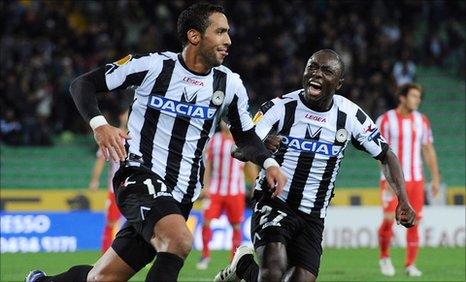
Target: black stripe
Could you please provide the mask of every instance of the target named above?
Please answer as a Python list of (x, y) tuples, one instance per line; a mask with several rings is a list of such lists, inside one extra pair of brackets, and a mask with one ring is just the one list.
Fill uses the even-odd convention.
[[(201, 133), (200, 138), (198, 141), (194, 155), (193, 164), (191, 168), (191, 172), (188, 184), (187, 190), (183, 198), (182, 203), (189, 203), (192, 201), (197, 183), (200, 177), (201, 184), (203, 185), (204, 165), (202, 161), (199, 167), (202, 155), (204, 149), (209, 138), (209, 134), (213, 125), (215, 119), (205, 120)], [(213, 79), (213, 87), (212, 93), (217, 91), (221, 91), (225, 94), (226, 86), (226, 73), (220, 71), (214, 68)], [(210, 107), (214, 107), (218, 109), (221, 105), (218, 106), (213, 104), (212, 99), (209, 106)]]
[[(296, 109), (297, 105), (297, 101), (295, 100), (285, 104), (285, 111), (284, 122), (282, 130), (278, 133), (279, 135), (288, 136), (292, 127), (294, 123)], [(275, 155), (275, 160), (281, 165), (283, 161), (284, 157), (284, 155), (287, 151), (287, 147), (280, 143), (280, 147)]]
[[(292, 126), (294, 122), (296, 108), (297, 106), (297, 100), (288, 102), (284, 105), (285, 109), (284, 122), (283, 127), (280, 132), (277, 132), (278, 135), (288, 136), (290, 132)], [(285, 154), (288, 148), (281, 143), (277, 151), (274, 155), (274, 158), (278, 163), (281, 166), (283, 162)], [(261, 185), (261, 189), (265, 191), (268, 190), (268, 184), (265, 178), (260, 181)], [(278, 128), (278, 124), (273, 124), (277, 125)]]
[(274, 104), (272, 100), (270, 100), (265, 102), (259, 107), (259, 111), (263, 112), (261, 113), (264, 114), (268, 111), (268, 110), (274, 106)]
[[(166, 185), (172, 189), (177, 185), (183, 153), (183, 147), (186, 142), (186, 137), (188, 129), (190, 125), (191, 118), (186, 116), (177, 116), (175, 119), (172, 130), (168, 150), (167, 165), (166, 163), (165, 177)], [(181, 95), (181, 103), (187, 103), (185, 95)], [(197, 100), (197, 94), (190, 103), (195, 104)]]
[[(286, 202), (291, 207), (294, 209), (298, 209), (302, 200), (305, 186), (306, 186), (312, 165), (314, 159), (315, 153), (301, 152), (298, 158), (297, 165), (294, 172)], [(321, 129), (315, 136), (311, 136), (309, 131), (306, 127), (305, 139), (312, 140), (319, 140), (321, 133)]]
[[(148, 168), (152, 168), (152, 158), (153, 144), (156, 131), (157, 127), (158, 120), (160, 115), (160, 111), (153, 108), (147, 106), (147, 108), (144, 117), (144, 123), (141, 130), (140, 151), (142, 155), (144, 163)], [(162, 70), (158, 76), (154, 84), (151, 94), (162, 96), (166, 96), (165, 95), (168, 89), (175, 65), (175, 61), (171, 60), (164, 60)], [(150, 99), (150, 96), (147, 98)]]
[[(321, 180), (319, 186), (318, 191), (316, 195), (316, 199), (314, 203), (314, 207), (311, 209), (311, 213), (320, 213), (320, 211), (323, 207), (325, 200), (326, 194), (327, 194), (333, 173), (338, 160), (338, 156), (332, 156), (328, 160)], [(343, 111), (338, 110), (337, 117), (337, 123), (336, 127), (337, 131), (340, 129), (344, 129), (347, 117), (346, 113), (342, 112)], [(335, 138), (334, 144), (337, 145), (344, 146), (345, 142), (340, 142)]]
[(150, 56), (150, 53), (145, 53), (143, 54), (132, 54), (132, 59), (138, 59), (144, 57)]
[(240, 116), (238, 110), (238, 96), (235, 94), (228, 108), (228, 111), (227, 116), (230, 126), (230, 130), (233, 136), (237, 136), (241, 134), (243, 132), (242, 127)]
[(367, 118), (367, 115), (360, 109), (359, 108), (356, 114), (357, 120), (363, 125)]
[(141, 85), (141, 84), (148, 72), (147, 70), (145, 71), (143, 71), (135, 73), (129, 74), (131, 75), (126, 76), (125, 81), (124, 80), (123, 84), (116, 88), (114, 89), (125, 89), (129, 87), (130, 86), (137, 86)]

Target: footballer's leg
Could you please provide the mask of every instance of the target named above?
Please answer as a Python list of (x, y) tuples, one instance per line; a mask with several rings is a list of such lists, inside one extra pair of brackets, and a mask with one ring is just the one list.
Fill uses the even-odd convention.
[(128, 281), (136, 272), (118, 255), (111, 246), (102, 256), (96, 263), (87, 276), (87, 281), (113, 281), (117, 282), (122, 281)]
[[(146, 277), (146, 281), (176, 281), (180, 270), (184, 263), (184, 260), (191, 250), (193, 239), (185, 221), (189, 215), (193, 204), (187, 204), (183, 205), (177, 202), (172, 196), (171, 189), (166, 186), (163, 179), (151, 171), (143, 168), (136, 168), (132, 167), (117, 172), (114, 179), (115, 192), (118, 206), (120, 210), (137, 232), (149, 246), (148, 249), (157, 250), (157, 256)], [(133, 256), (130, 261), (137, 259)]]
[(261, 246), (256, 249), (256, 253), (259, 263), (259, 268), (258, 281), (270, 281), (272, 282), (277, 281), (281, 281), (286, 271), (288, 264), (287, 260), (287, 256), (286, 245), (280, 242), (273, 242), (265, 245)]
[(422, 276), (422, 272), (416, 267), (415, 263), (419, 249), (419, 224), (422, 218), (422, 211), (424, 203), (424, 185), (423, 181), (417, 181), (415, 182), (407, 182), (406, 187), (408, 198), (412, 206), (416, 213), (416, 220), (413, 227), (407, 229), (406, 236), (407, 241), (406, 256), (405, 266), (407, 275), (413, 277), (417, 277)]
[(391, 260), (390, 255), (390, 246), (393, 234), (392, 228), (395, 220), (395, 212), (398, 201), (394, 193), (388, 185), (387, 181), (381, 181), (380, 184), (381, 194), (383, 209), (383, 220), (378, 230), (379, 252), (380, 250), (379, 261), (379, 265), (381, 273), (386, 276), (394, 276), (396, 272)]
[(316, 281), (316, 276), (309, 271), (304, 268), (300, 267), (291, 267), (286, 273), (284, 278), (283, 281), (288, 282), (294, 282), (307, 281), (312, 282)]
[(169, 214), (158, 221), (154, 227), (152, 237), (150, 240), (151, 244), (158, 250), (157, 256), (155, 261), (148, 273), (146, 277), (146, 281), (177, 281), (178, 275), (184, 263), (184, 261), (191, 251), (193, 240), (192, 234), (187, 227), (184, 216), (177, 214)]
[[(119, 257), (113, 249), (109, 248), (96, 263), (94, 266), (88, 265), (80, 265), (71, 267), (69, 270), (60, 274), (52, 276), (38, 276), (36, 271), (30, 273), (26, 279), (26, 282), (71, 282), (69, 281), (79, 282), (110, 281), (118, 282), (121, 281), (127, 281), (134, 275), (135, 271)], [(35, 275), (30, 275), (35, 273)]]
[(51, 276), (45, 276), (42, 272), (32, 271), (26, 279), (26, 282), (68, 282), (72, 281), (81, 282), (90, 281), (88, 282), (99, 281), (127, 281), (137, 272), (148, 263), (152, 261), (155, 256), (156, 252), (154, 248), (142, 238), (130, 224), (126, 222), (118, 233), (110, 248), (101, 256), (94, 266), (86, 265), (73, 266), (67, 271), (57, 275)]

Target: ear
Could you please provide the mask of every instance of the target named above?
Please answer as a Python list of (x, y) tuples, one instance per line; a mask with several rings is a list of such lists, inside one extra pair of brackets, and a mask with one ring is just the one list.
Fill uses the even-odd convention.
[(406, 96), (400, 95), (399, 94), (398, 100), (399, 98), (399, 103), (405, 103), (406, 99)]
[(187, 38), (189, 43), (196, 46), (197, 45), (198, 45), (201, 39), (201, 35), (200, 32), (194, 29), (191, 29), (187, 31)]
[(343, 84), (344, 80), (342, 77), (339, 81), (339, 83), (336, 89), (336, 90), (340, 90)]

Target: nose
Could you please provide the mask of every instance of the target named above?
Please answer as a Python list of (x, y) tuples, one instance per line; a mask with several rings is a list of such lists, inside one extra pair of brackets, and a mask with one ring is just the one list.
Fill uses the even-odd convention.
[(228, 33), (226, 33), (226, 39), (224, 44), (228, 46), (230, 46), (232, 44), (231, 39)]
[(316, 77), (321, 78), (322, 76), (322, 71), (320, 67), (316, 68), (311, 72), (311, 73), (313, 77)]

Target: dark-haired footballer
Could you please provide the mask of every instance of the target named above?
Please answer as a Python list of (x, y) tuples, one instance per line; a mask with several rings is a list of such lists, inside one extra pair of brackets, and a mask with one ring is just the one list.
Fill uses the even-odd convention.
[[(185, 221), (188, 217), (193, 203), (199, 195), (202, 187), (201, 179), (204, 173), (203, 152), (223, 114), (227, 116), (233, 137), (238, 147), (247, 152), (249, 160), (265, 169), (272, 192), (277, 195), (282, 191), (286, 180), (278, 165), (255, 132), (253, 123), (248, 112), (248, 96), (239, 75), (221, 65), (231, 44), (228, 22), (222, 7), (201, 2), (183, 10), (178, 19), (178, 34), (183, 46), (182, 53), (165, 52), (142, 55), (129, 55), (118, 61), (92, 71), (79, 77), (72, 82), (70, 90), (77, 107), (83, 117), (91, 125), (97, 143), (107, 159), (119, 160), (121, 165), (113, 180), (117, 204), (127, 222), (118, 233), (111, 246), (93, 266), (87, 265), (74, 266), (62, 274), (49, 276), (38, 270), (31, 272), (25, 280), (29, 282), (60, 281), (127, 281), (138, 271), (156, 258), (146, 277), (146, 281), (176, 281), (185, 260), (191, 250), (193, 239)], [(109, 125), (99, 110), (95, 93), (126, 88), (130, 86), (135, 87), (135, 96), (128, 118), (128, 134), (117, 128)]]

